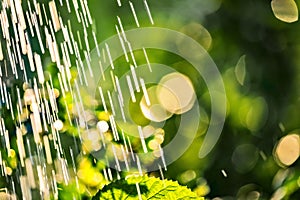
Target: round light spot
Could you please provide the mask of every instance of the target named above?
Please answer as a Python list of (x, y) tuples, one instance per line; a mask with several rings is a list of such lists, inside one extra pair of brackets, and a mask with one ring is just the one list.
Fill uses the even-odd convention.
[(299, 135), (295, 134), (291, 134), (282, 138), (278, 143), (275, 149), (275, 156), (280, 163), (286, 166), (288, 166), (292, 164), (298, 159), (300, 151), (300, 147), (299, 142), (300, 142)]
[(169, 74), (162, 78), (158, 85), (161, 86), (157, 88), (157, 96), (159, 101), (163, 108), (172, 113), (179, 114), (186, 112), (191, 109), (196, 99), (196, 97), (194, 89), (192, 83), (188, 77), (180, 73), (176, 72)]
[(108, 131), (109, 130), (109, 126), (107, 122), (105, 121), (100, 121), (97, 123), (97, 127), (99, 131), (103, 133)]
[(150, 140), (148, 144), (148, 145), (151, 150), (155, 150), (159, 149), (159, 143), (154, 139), (152, 140)]
[(233, 153), (232, 158), (232, 162), (236, 170), (241, 173), (245, 173), (251, 170), (255, 165), (258, 159), (258, 151), (256, 147), (254, 145), (250, 144), (243, 144), (239, 146), (238, 146)]
[(62, 121), (58, 119), (58, 120), (55, 121), (54, 124), (53, 123), (55, 129), (59, 131), (62, 130), (64, 125)]
[(289, 23), (294, 22), (298, 20), (298, 10), (296, 2), (293, 0), (273, 0), (271, 3), (271, 7), (274, 14), (276, 18), (282, 21)]
[(186, 184), (191, 181), (195, 179), (196, 177), (197, 176), (195, 171), (193, 170), (188, 170), (184, 172), (180, 175), (179, 179), (180, 178), (181, 183)]
[(146, 118), (152, 121), (157, 122), (161, 122), (166, 120), (172, 116), (172, 113), (169, 112), (162, 106), (157, 98), (157, 90), (158, 86), (153, 86), (149, 88), (148, 87), (147, 91), (150, 101), (151, 105), (149, 106), (147, 105), (145, 97), (143, 96), (140, 102), (140, 107), (143, 114)]
[(147, 138), (153, 135), (155, 131), (155, 128), (153, 126), (149, 125), (144, 127), (143, 127), (142, 131), (143, 129), (143, 134), (145, 138)]

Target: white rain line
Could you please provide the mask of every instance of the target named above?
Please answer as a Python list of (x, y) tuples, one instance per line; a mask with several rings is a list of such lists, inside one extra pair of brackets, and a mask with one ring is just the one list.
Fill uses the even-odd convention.
[(148, 16), (152, 25), (154, 25), (154, 23), (150, 10), (148, 5), (147, 0), (144, 0), (144, 5), (146, 9)]
[(116, 84), (114, 77), (115, 76), (112, 70), (110, 70), (111, 79), (114, 89), (114, 91), (117, 91)]
[[(25, 158), (25, 166), (26, 172), (28, 179), (27, 179), (29, 182), (29, 184), (32, 189), (36, 188), (36, 185), (35, 180), (36, 180), (34, 176), (32, 165), (31, 161), (28, 157), (26, 160)], [(28, 145), (29, 141), (28, 139), (27, 142), (28, 146), (30, 146), (30, 145), (29, 143)], [(32, 156), (31, 153), (30, 156)]]
[(52, 62), (55, 62), (56, 58), (55, 55), (54, 48), (51, 35), (50, 35), (48, 30), (46, 26), (44, 30), (45, 32), (46, 41), (46, 45), (47, 45), (49, 50), (50, 56)]
[(18, 19), (19, 22), (23, 29), (24, 31), (26, 28), (26, 24), (24, 16), (22, 7), (21, 2), (22, 1), (15, 1), (16, 6), (15, 4), (15, 6)]
[(48, 136), (47, 135), (43, 136), (43, 138), (44, 145), (46, 156), (46, 160), (48, 164), (52, 164), (52, 158), (51, 154), (50, 145), (49, 143)]
[(19, 106), (15, 107), (17, 108), (17, 120), (19, 124), (22, 124), (21, 119), (21, 115)]
[(1, 172), (1, 176), (4, 176), (4, 167), (1, 165), (3, 165), (2, 162), (3, 164), (2, 155), (0, 151), (0, 164)]
[(100, 129), (98, 129), (100, 133), (100, 135), (103, 145), (104, 148), (106, 148), (105, 138), (102, 130)]
[(88, 35), (86, 31), (84, 31), (84, 39), (87, 52), (90, 52), (90, 48), (88, 39)]
[(106, 49), (102, 48), (102, 54), (103, 62), (106, 63), (106, 57), (105, 50)]
[(88, 27), (88, 23), (86, 18), (84, 16), (81, 11), (79, 11), (79, 15), (81, 18), (83, 29), (87, 29), (85, 28)]
[(27, 47), (27, 53), (29, 61), (31, 71), (34, 72), (35, 71), (35, 67), (33, 59), (33, 56), (30, 44), (28, 42)]
[(116, 162), (117, 170), (120, 171), (121, 171), (120, 164), (117, 156), (116, 151), (114, 144), (111, 145), (114, 157)]
[(127, 139), (130, 151), (133, 161), (135, 161), (135, 156), (133, 155), (135, 155), (133, 151), (132, 146), (128, 135), (127, 138)]
[(11, 10), (11, 17), (12, 15), (11, 19), (12, 23), (18, 23), (16, 12), (14, 2), (12, 1), (10, 2)]
[(159, 149), (161, 157), (165, 171), (167, 171), (167, 167), (164, 155), (163, 148), (162, 149), (160, 145), (159, 144)]
[(38, 126), (39, 121), (34, 121), (38, 119), (34, 114), (30, 114), (30, 118), (33, 131), (34, 139), (34, 140), (36, 144), (40, 143), (40, 138), (37, 126)]
[(49, 2), (49, 5), (51, 16), (53, 23), (55, 32), (56, 32), (60, 29), (60, 25), (57, 11), (56, 5), (54, 0), (53, 0)]
[[(19, 42), (19, 37), (17, 33), (17, 29), (16, 26), (20, 24), (18, 23), (19, 24), (13, 23), (12, 22), (13, 27), (14, 37), (16, 43)], [(12, 44), (14, 44), (13, 42)]]
[(76, 171), (76, 166), (74, 156), (73, 150), (70, 146), (69, 148), (70, 154), (72, 162), (72, 165), (73, 171), (76, 175), (77, 171), (76, 173), (77, 169)]
[(94, 31), (92, 31), (92, 33), (93, 37), (97, 52), (98, 57), (100, 57), (100, 52), (97, 40), (96, 35)]
[(110, 168), (108, 168), (108, 170), (109, 180), (112, 181), (113, 179), (112, 173)]
[(0, 60), (1, 62), (4, 58), (2, 49), (1, 40), (0, 41)]
[(119, 25), (121, 29), (122, 34), (125, 41), (126, 43), (127, 41), (127, 40), (124, 30), (121, 20), (118, 15), (117, 18)]
[(88, 83), (86, 75), (84, 68), (83, 63), (81, 59), (79, 59), (79, 63), (81, 71), (83, 75), (86, 86), (88, 86)]
[(68, 82), (66, 76), (65, 70), (62, 66), (61, 69), (59, 73), (60, 73), (63, 85), (66, 92), (69, 92), (68, 83), (67, 85)]
[[(32, 21), (30, 15), (28, 11), (26, 11), (26, 15), (30, 30), (32, 37), (36, 36), (35, 35), (33, 30), (33, 26)], [(20, 27), (22, 26), (18, 24)], [(22, 30), (23, 32), (23, 29)]]
[(70, 37), (67, 26), (62, 26), (62, 30), (64, 38), (68, 45), (70, 53), (73, 55), (73, 50), (72, 45), (70, 39)]
[(45, 6), (46, 5), (42, 4), (43, 11), (46, 23), (48, 26), (48, 18), (47, 13), (45, 7)]
[(93, 73), (92, 68), (90, 62), (89, 55), (88, 57), (88, 53), (89, 52), (85, 51), (84, 52), (85, 59), (88, 67), (89, 73), (90, 71), (90, 76), (93, 77), (94, 76)]
[(58, 0), (60, 1), (60, 6), (63, 6), (63, 4), (62, 0)]
[(4, 90), (5, 101), (7, 108), (8, 110), (9, 108), (9, 104), (8, 100), (7, 91), (6, 83), (3, 82)]
[(120, 33), (119, 29), (117, 25), (115, 25), (118, 36), (120, 41), (123, 52), (125, 56), (126, 61), (129, 62), (129, 60), (126, 50), (124, 42)]
[[(28, 179), (27, 175), (20, 175), (19, 179), (20, 183), (20, 185), (22, 193), (22, 199), (32, 199), (30, 187), (28, 184)], [(23, 165), (22, 167), (24, 167)]]
[(42, 64), (41, 59), (39, 54), (35, 53), (34, 54), (35, 62), (37, 70), (37, 73), (40, 85), (41, 84), (43, 84), (45, 80), (44, 75)]
[(158, 165), (159, 169), (161, 177), (161, 178), (163, 182), (164, 188), (165, 186), (165, 181), (164, 176), (161, 165), (159, 163)]
[(138, 130), (140, 138), (144, 153), (148, 153), (148, 151), (145, 140), (144, 135), (142, 129), (142, 127), (140, 126), (138, 126)]
[(40, 3), (38, 3), (36, 4), (36, 8), (39, 18), (40, 26), (43, 26), (43, 22), (41, 10), (40, 5)]
[(53, 94), (53, 87), (52, 89), (49, 83), (50, 82), (46, 82), (47, 92), (48, 92), (50, 104), (52, 109), (53, 113), (58, 111), (56, 106), (56, 102), (55, 98)]
[(139, 173), (140, 176), (143, 176), (143, 174), (141, 166), (140, 160), (137, 154), (136, 155), (136, 160)]
[(52, 174), (54, 189), (53, 194), (54, 192), (54, 198), (57, 199), (58, 199), (58, 191), (56, 178), (56, 174), (54, 170), (50, 171), (52, 172)]
[(83, 85), (82, 77), (79, 64), (77, 59), (76, 61), (76, 67), (77, 73), (79, 77), (80, 84)]
[(79, 44), (79, 47), (82, 51), (83, 48), (81, 39), (79, 30), (77, 30), (77, 36)]
[(19, 61), (19, 65), (21, 70), (24, 70), (24, 66), (22, 64), (22, 59), (20, 49), (20, 45), (16, 44), (17, 56)]
[(124, 132), (125, 131), (121, 130), (122, 134), (122, 138), (125, 146), (126, 155), (127, 154), (129, 153), (127, 144)]
[(152, 72), (152, 70), (149, 60), (147, 53), (145, 48), (143, 46), (142, 50), (143, 48), (144, 55), (146, 59), (147, 64), (150, 72)]
[(126, 41), (128, 42), (126, 42), (129, 49), (132, 60), (134, 64), (135, 68), (137, 68), (137, 65), (134, 55), (130, 42)]
[(122, 103), (119, 105), (124, 106), (124, 101), (122, 92), (120, 84), (117, 76), (115, 76), (116, 90), (117, 88), (118, 95), (120, 99), (120, 103)]
[[(67, 68), (65, 69), (69, 69), (72, 65), (71, 64), (71, 60), (69, 54), (68, 48), (67, 46), (67, 42), (63, 42), (62, 44), (61, 42), (61, 47), (62, 51), (64, 54), (63, 58), (65, 67)], [(69, 70), (67, 70), (68, 81), (70, 79), (69, 74), (68, 75)]]
[(101, 99), (104, 109), (105, 112), (108, 113), (107, 106), (106, 108), (106, 103), (104, 97), (103, 92), (101, 87), (99, 87), (99, 91)]
[(43, 102), (41, 102), (41, 112), (43, 124), (45, 132), (48, 132), (48, 130), (46, 116), (45, 106)]
[(121, 100), (119, 95), (118, 97), (119, 106), (120, 108), (122, 117), (124, 122), (126, 123), (126, 119), (123, 107), (125, 105), (122, 105)]
[(114, 138), (115, 141), (119, 141), (119, 138), (116, 125), (113, 115), (110, 115), (109, 118), (112, 128), (112, 130)]
[(222, 175), (226, 178), (227, 178), (227, 172), (226, 174), (225, 170), (221, 170)]
[(140, 89), (137, 77), (134, 66), (130, 65), (131, 72), (133, 79), (134, 84), (137, 92), (140, 92)]
[(106, 51), (108, 55), (109, 59), (112, 69), (114, 69), (114, 66), (110, 51), (109, 46), (108, 47), (107, 43), (105, 43), (106, 49)]
[(16, 87), (18, 100), (18, 105), (21, 112), (21, 114), (23, 114), (22, 103), (20, 92), (20, 91), (19, 87)]
[(87, 28), (89, 26), (87, 16), (87, 14), (83, 0), (79, 0), (81, 5), (81, 9), (83, 14), (82, 18), (84, 18), (81, 20), (84, 20)]
[(104, 81), (107, 80), (105, 78), (105, 74), (104, 73), (102, 63), (100, 59), (98, 63), (99, 63), (99, 65), (101, 74)]
[(81, 23), (81, 19), (80, 18), (78, 9), (79, 9), (78, 3), (77, 0), (73, 0), (73, 4), (77, 19), (79, 23)]
[[(47, 99), (46, 101), (46, 98), (44, 98), (44, 103), (46, 111), (46, 113), (47, 123), (50, 124), (51, 122), (51, 117), (49, 104)], [(45, 94), (45, 90), (43, 86), (43, 88)]]
[(133, 15), (136, 23), (137, 27), (140, 27), (139, 23), (135, 10), (132, 2), (130, 1), (129, 0), (129, 4)]
[(121, 1), (122, 0), (117, 0), (118, 6), (121, 7), (122, 6)]
[(67, 109), (66, 108), (68, 118), (69, 120), (70, 125), (72, 126), (73, 125), (70, 114), (66, 100), (64, 99), (65, 106)]
[(8, 77), (7, 64), (7, 60), (4, 60), (4, 64), (5, 72), (5, 76)]
[(131, 81), (130, 76), (128, 75), (126, 75), (127, 82), (128, 86), (132, 101), (133, 102), (135, 103), (136, 101), (136, 99), (133, 87)]
[(25, 164), (24, 163), (24, 158), (26, 158), (26, 152), (24, 146), (23, 137), (21, 129), (18, 126), (16, 130), (17, 140), (17, 145), (19, 153), (21, 164), (21, 165), (23, 168)]
[(136, 183), (136, 187), (138, 195), (138, 199), (141, 200), (142, 200), (141, 191), (140, 190), (139, 183)]
[(70, 14), (71, 12), (69, 0), (66, 0), (67, 9)]
[(151, 104), (147, 90), (145, 84), (144, 79), (140, 78), (140, 82), (142, 89), (145, 99), (147, 106), (150, 106)]
[(90, 13), (90, 9), (88, 8), (88, 4), (87, 0), (85, 0), (84, 3), (84, 7), (86, 11), (88, 20), (91, 25), (93, 23), (92, 18)]
[(10, 142), (9, 133), (7, 129), (6, 131), (5, 129), (4, 134), (5, 143), (8, 155), (7, 155), (9, 158), (9, 153), (11, 148), (10, 147)]
[(112, 99), (110, 91), (108, 89), (107, 93), (109, 100), (109, 101), (111, 108), (113, 116), (115, 116), (116, 115), (113, 102)]
[(59, 83), (60, 89), (64, 98), (65, 98), (65, 91), (62, 81), (61, 74), (59, 73), (57, 73), (57, 75)]
[(104, 177), (106, 181), (109, 181), (108, 176), (106, 170), (106, 168), (104, 168), (103, 171)]
[(35, 13), (34, 13), (33, 17), (35, 26), (35, 28), (37, 35), (40, 47), (42, 54), (46, 53), (45, 52), (43, 43), (41, 38), (41, 34), (39, 28), (39, 27)]

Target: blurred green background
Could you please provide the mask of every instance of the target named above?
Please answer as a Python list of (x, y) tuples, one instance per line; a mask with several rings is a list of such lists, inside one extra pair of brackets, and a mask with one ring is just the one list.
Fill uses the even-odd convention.
[[(271, 7), (271, 1), (252, 0), (244, 1), (232, 0), (148, 0), (149, 5), (155, 25), (151, 25), (142, 1), (132, 0), (140, 23), (141, 27), (157, 26), (172, 29), (186, 34), (201, 44), (216, 64), (221, 74), (225, 85), (227, 97), (227, 114), (225, 124), (220, 139), (212, 151), (205, 158), (199, 159), (198, 153), (203, 141), (210, 118), (210, 106), (209, 93), (201, 76), (197, 74), (190, 64), (177, 56), (173, 54), (152, 49), (148, 51), (149, 60), (154, 63), (162, 63), (188, 76), (193, 83), (200, 107), (200, 117), (199, 128), (191, 146), (180, 158), (170, 165), (164, 175), (168, 179), (177, 180), (181, 185), (186, 185), (193, 190), (200, 196), (204, 196), (209, 199), (250, 199), (300, 199), (300, 164), (298, 159), (300, 150), (300, 88), (300, 63), (299, 59), (300, 51), (300, 25), (298, 21), (291, 23), (286, 23), (276, 18)], [(125, 30), (137, 28), (128, 2), (122, 1), (122, 7), (117, 6), (117, 1), (87, 0), (94, 22), (92, 29), (97, 32), (97, 39), (99, 43), (116, 34), (117, 15), (121, 18)], [(73, 139), (79, 143), (77, 128), (68, 124), (64, 104), (61, 98), (59, 102), (60, 111), (59, 116), (65, 124), (62, 133), (69, 132), (74, 138), (66, 134), (60, 134), (67, 150), (71, 145), (77, 157), (78, 176), (80, 180), (89, 189), (96, 191), (106, 183), (101, 172), (104, 167), (103, 163), (98, 162), (89, 154), (83, 156), (81, 150), (74, 146)], [(180, 116), (174, 115), (164, 125), (165, 138), (163, 146), (169, 143), (176, 133), (176, 128), (180, 122)], [(96, 117), (92, 116), (92, 123), (96, 124), (96, 120), (108, 120), (100, 104), (96, 110)], [(123, 57), (114, 62), (118, 75), (122, 75), (126, 69), (121, 67), (125, 62)], [(133, 118), (142, 124), (146, 121), (137, 107), (133, 109)], [(69, 19), (76, 21), (75, 13), (69, 14), (65, 8), (60, 8), (63, 19)], [(140, 50), (134, 53), (138, 64), (144, 64), (144, 58)], [(72, 198), (69, 193), (76, 187), (74, 183), (65, 188), (65, 198)], [(53, 65), (49, 65), (45, 70), (52, 74), (56, 74), (58, 69)], [(13, 122), (6, 119), (10, 129), (14, 130)], [(13, 169), (17, 168), (16, 160), (10, 160)], [(89, 37), (91, 49), (95, 48), (92, 37)], [(49, 55), (45, 55), (43, 62), (49, 64)], [(58, 80), (54, 80), (54, 87), (59, 88)], [(159, 171), (150, 173), (150, 175), (160, 176)], [(66, 152), (66, 159), (71, 163), (70, 155)], [(79, 26), (74, 25), (73, 30), (83, 29)], [(101, 181), (97, 182), (92, 178), (96, 175)], [(58, 41), (62, 38), (62, 34), (58, 33)], [(88, 102), (90, 97), (83, 95)], [(71, 72), (76, 74), (76, 70), (72, 68)], [(300, 0), (295, 3), (300, 6)], [(1, 183), (1, 187), (6, 185)]]
[[(203, 159), (198, 159), (198, 151), (203, 139), (203, 130), (200, 130), (192, 145), (181, 158), (169, 166), (165, 174), (166, 178), (176, 179), (181, 183), (189, 186), (209, 198), (219, 197), (248, 199), (269, 199), (281, 186), (286, 192), (286, 199), (297, 199), (300, 195), (298, 176), (299, 176), (299, 160), (288, 166), (283, 165), (275, 157), (276, 146), (281, 138), (293, 132), (299, 135), (300, 119), (299, 111), (300, 107), (300, 65), (298, 57), (300, 48), (299, 34), (300, 34), (299, 22), (289, 24), (278, 20), (272, 12), (270, 1), (251, 0), (247, 1), (209, 0), (175, 0), (161, 1), (149, 0), (149, 4), (156, 26), (168, 28), (186, 33), (206, 48), (222, 74), (226, 89), (228, 101), (228, 114), (221, 137), (212, 152)], [(126, 30), (136, 27), (129, 5), (125, 2), (121, 8), (114, 1), (104, 1), (90, 0), (89, 5), (94, 18), (99, 42), (116, 33), (114, 27), (117, 22), (116, 15), (120, 16)], [(151, 26), (146, 12), (141, 1), (133, 1), (140, 23), (142, 27)], [(178, 61), (164, 55), (154, 57), (150, 55), (151, 61), (164, 61), (170, 66), (175, 68)], [(201, 117), (200, 129), (204, 129), (209, 117), (204, 114), (210, 110), (205, 108)], [(174, 117), (169, 120), (165, 128), (166, 135), (172, 139), (172, 124)], [(200, 78), (188, 72), (184, 72), (184, 68), (179, 68), (195, 82)], [(237, 68), (245, 69), (245, 77), (240, 85), (241, 78)], [(204, 90), (196, 87), (198, 97), (202, 102)]]

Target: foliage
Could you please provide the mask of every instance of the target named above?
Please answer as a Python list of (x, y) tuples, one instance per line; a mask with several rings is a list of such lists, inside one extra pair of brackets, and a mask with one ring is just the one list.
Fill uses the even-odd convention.
[[(168, 180), (161, 180), (157, 178), (145, 176), (141, 177), (137, 177), (131, 176), (125, 179), (115, 181), (106, 186), (96, 194), (93, 198), (93, 200), (104, 199), (108, 199), (106, 200), (113, 199), (123, 200), (127, 199), (129, 200), (140, 199), (144, 200), (151, 199), (169, 199), (186, 200), (191, 199), (200, 200), (204, 200), (204, 198), (196, 197), (198, 196), (185, 186), (181, 186), (176, 182)], [(139, 196), (137, 188), (138, 187), (140, 192), (140, 196)]]

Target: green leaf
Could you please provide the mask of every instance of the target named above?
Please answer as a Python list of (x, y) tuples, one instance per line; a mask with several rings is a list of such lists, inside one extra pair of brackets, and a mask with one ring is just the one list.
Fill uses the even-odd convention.
[[(147, 200), (170, 199), (170, 200), (174, 199), (179, 200), (188, 200), (192, 199), (199, 200), (204, 200), (204, 198), (200, 198), (193, 192), (185, 186), (181, 186), (176, 182), (168, 180), (161, 180), (158, 178), (143, 176), (145, 177), (130, 177), (125, 180), (124, 179), (115, 181), (110, 184), (106, 186), (96, 194), (93, 198), (93, 200), (100, 200), (98, 199), (108, 200), (112, 199), (119, 200), (134, 200), (138, 199)], [(137, 185), (140, 191), (140, 197), (138, 193)]]

